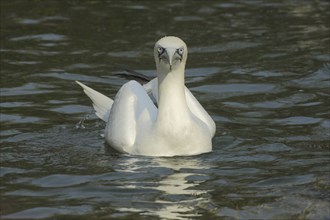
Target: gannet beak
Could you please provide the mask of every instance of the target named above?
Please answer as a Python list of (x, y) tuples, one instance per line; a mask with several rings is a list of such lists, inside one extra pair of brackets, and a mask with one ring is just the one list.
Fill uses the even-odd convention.
[(171, 71), (173, 63), (175, 59), (176, 49), (174, 48), (166, 48), (167, 59), (169, 63), (170, 69)]

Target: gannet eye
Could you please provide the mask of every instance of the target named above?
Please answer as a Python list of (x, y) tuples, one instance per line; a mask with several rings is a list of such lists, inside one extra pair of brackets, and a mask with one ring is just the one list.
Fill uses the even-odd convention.
[(177, 49), (177, 53), (182, 56), (184, 52), (184, 48), (182, 46), (181, 48)]
[(164, 52), (164, 48), (162, 47), (158, 47), (157, 50), (159, 54), (162, 54)]

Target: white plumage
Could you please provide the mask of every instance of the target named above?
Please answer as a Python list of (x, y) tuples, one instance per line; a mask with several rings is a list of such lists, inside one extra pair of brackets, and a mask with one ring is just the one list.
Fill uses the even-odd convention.
[[(154, 55), (157, 71), (157, 77), (143, 86), (135, 81), (130, 81), (122, 86), (113, 100), (77, 81), (87, 95), (91, 98), (97, 116), (107, 123), (105, 131), (105, 138), (109, 145), (121, 152), (138, 155), (159, 156), (194, 155), (212, 151), (212, 137), (214, 136), (216, 127), (213, 120), (193, 95), (184, 85), (184, 71), (188, 53), (186, 45), (182, 40), (176, 37), (164, 37), (155, 44), (154, 51)], [(152, 101), (156, 99), (157, 105)]]

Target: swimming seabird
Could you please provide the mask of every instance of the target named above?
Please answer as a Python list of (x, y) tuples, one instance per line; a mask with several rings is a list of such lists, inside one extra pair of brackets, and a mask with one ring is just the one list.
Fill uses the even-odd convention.
[(80, 82), (76, 81), (83, 89), (86, 94), (91, 98), (97, 116), (101, 119), (106, 122), (105, 137), (108, 144), (120, 152), (136, 155), (157, 156), (174, 156), (195, 155), (212, 151), (212, 137), (214, 136), (216, 128), (214, 121), (198, 101), (185, 86), (184, 81), (184, 74), (188, 51), (186, 45), (180, 38), (172, 36), (166, 36), (157, 41), (154, 47), (154, 56), (157, 72), (157, 77), (144, 85), (132, 80), (124, 84), (117, 93), (114, 100), (94, 90)]

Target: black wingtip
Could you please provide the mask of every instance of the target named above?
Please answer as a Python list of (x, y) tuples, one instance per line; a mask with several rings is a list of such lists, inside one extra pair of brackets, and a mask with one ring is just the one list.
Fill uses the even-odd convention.
[(136, 71), (134, 70), (127, 69), (123, 69), (124, 72), (116, 73), (112, 75), (115, 75), (120, 76), (125, 78), (128, 79), (132, 80), (132, 79), (137, 81), (141, 84), (143, 84), (147, 83), (152, 80), (152, 78)]

